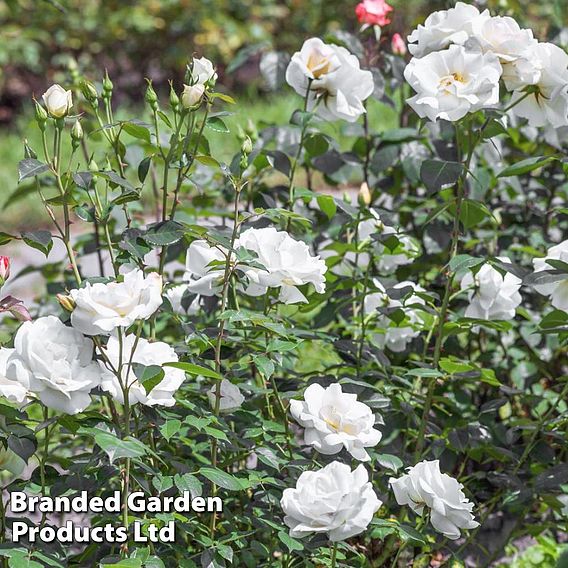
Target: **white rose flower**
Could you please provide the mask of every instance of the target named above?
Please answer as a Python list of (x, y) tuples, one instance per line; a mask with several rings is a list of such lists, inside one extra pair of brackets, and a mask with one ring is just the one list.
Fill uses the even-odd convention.
[(503, 69), (497, 56), (491, 52), (485, 53), (468, 52), (463, 46), (453, 45), (447, 50), (431, 53), (420, 59), (414, 57), (406, 67), (404, 73), (405, 78), (417, 93), (407, 101), (420, 117), (435, 121), (439, 118), (450, 121), (457, 121), (469, 113), (496, 105), (499, 101), (499, 80)]
[[(466, 273), (461, 282), (461, 290), (470, 289), (468, 295), (469, 304), (465, 312), (465, 317), (487, 320), (507, 320), (515, 318), (516, 308), (521, 304), (522, 298), (519, 292), (522, 282), (518, 277), (508, 272), (503, 275), (490, 264), (484, 264), (475, 275), (471, 272)], [(506, 262), (508, 258), (500, 258)]]
[[(413, 339), (419, 335), (424, 326), (424, 314), (416, 305), (425, 305), (425, 301), (414, 292), (401, 300), (390, 298), (384, 287), (379, 281), (375, 279), (374, 284), (379, 291), (367, 295), (364, 300), (365, 310), (367, 315), (381, 307), (388, 309), (403, 308), (405, 315), (404, 321), (398, 324), (385, 314), (380, 314), (376, 320), (376, 327), (382, 331), (374, 335), (374, 340), (381, 349), (387, 347), (394, 352), (402, 352)], [(415, 291), (425, 291), (422, 287), (410, 281), (403, 281), (393, 286), (394, 289), (402, 289), (410, 287)]]
[(166, 363), (178, 362), (178, 357), (173, 348), (163, 342), (150, 342), (143, 338), (136, 341), (136, 336), (133, 334), (123, 337), (122, 362), (120, 357), (120, 345), (117, 336), (110, 337), (105, 350), (105, 354), (115, 370), (122, 363), (122, 374), (120, 383), (114, 372), (106, 366), (104, 361), (100, 362), (102, 377), (101, 388), (122, 404), (124, 403), (124, 395), (121, 383), (129, 388), (129, 405), (140, 403), (149, 406), (173, 406), (175, 402), (174, 395), (185, 379), (185, 374), (183, 370), (172, 367), (164, 367), (164, 378), (147, 394), (144, 387), (138, 380), (134, 371), (134, 364), (140, 364), (146, 366), (161, 366)]
[(255, 261), (261, 264), (265, 269), (244, 267), (244, 271), (249, 282), (244, 291), (245, 294), (256, 296), (264, 294), (270, 286), (280, 288), (279, 300), (287, 304), (291, 304), (308, 301), (296, 286), (312, 283), (318, 293), (323, 293), (325, 289), (325, 273), (327, 268), (324, 261), (317, 256), (312, 256), (308, 245), (303, 242), (293, 239), (286, 231), (277, 231), (274, 227), (259, 229), (250, 228), (242, 233), (235, 244), (235, 248), (242, 247), (257, 254)]
[(212, 62), (208, 59), (204, 57), (199, 58), (194, 58), (192, 68), (192, 78), (194, 82), (203, 85), (207, 83), (210, 85), (214, 85), (218, 77)]
[(205, 240), (198, 240), (191, 243), (186, 254), (186, 270), (184, 276), (184, 281), (188, 282), (188, 288), (191, 293), (199, 294), (205, 296), (212, 296), (218, 294), (221, 290), (223, 282), (224, 266), (219, 264), (211, 266), (211, 262), (226, 262), (225, 256), (226, 252), (211, 246)]
[[(555, 128), (568, 125), (568, 54), (561, 48), (551, 43), (537, 43), (527, 48), (522, 57), (505, 66), (503, 76), (507, 89), (515, 91), (510, 104), (516, 103), (510, 111), (517, 116), (528, 120), (530, 126), (538, 127), (550, 125)], [(529, 86), (537, 91), (527, 95), (524, 89)]]
[(430, 508), (430, 521), (435, 530), (452, 540), (458, 539), (461, 534), (459, 529), (473, 529), (479, 526), (472, 514), (473, 504), (465, 496), (462, 490), (463, 485), (449, 475), (440, 472), (439, 461), (423, 461), (414, 466), (407, 469), (408, 473), (397, 479), (390, 477), (389, 482), (394, 492), (398, 505), (408, 505), (417, 514), (422, 515), (425, 507)]
[[(224, 413), (229, 413), (239, 409), (246, 398), (242, 394), (238, 386), (226, 379), (222, 379), (220, 386), (220, 403), (219, 410)], [(214, 385), (207, 393), (210, 404), (213, 409), (215, 408), (216, 400), (216, 395), (217, 385)]]
[(473, 27), (473, 40), (479, 44), (484, 52), (491, 52), (498, 56), (503, 64), (514, 61), (521, 57), (528, 48), (537, 44), (537, 40), (534, 39), (532, 30), (528, 29), (521, 29), (519, 25), (513, 18), (509, 17), (495, 16), (487, 19), (483, 18), (475, 21)]
[(50, 87), (42, 96), (44, 103), (49, 114), (55, 118), (62, 118), (68, 114), (72, 106), (72, 92), (64, 90), (60, 85), (56, 84)]
[(181, 315), (191, 315), (196, 314), (199, 310), (200, 305), (199, 302), (200, 299), (198, 295), (193, 299), (190, 305), (185, 308), (182, 303), (185, 293), (189, 291), (187, 284), (179, 284), (181, 285), (176, 285), (166, 290), (165, 295), (172, 306), (172, 309), (177, 313)]
[(482, 24), (490, 18), (488, 9), (482, 13), (473, 5), (458, 2), (454, 8), (435, 12), (429, 15), (424, 24), (419, 26), (408, 37), (408, 49), (413, 56), (420, 58), (432, 52), (446, 48), (450, 44), (463, 45), (472, 36), (474, 28), (478, 29)]
[(312, 38), (305, 41), (300, 51), (293, 55), (286, 71), (286, 81), (297, 93), (304, 97), (309, 86), (310, 90), (308, 109), (312, 110), (316, 106), (317, 113), (326, 120), (344, 119), (349, 122), (354, 122), (366, 111), (362, 102), (371, 95), (374, 89), (374, 82), (370, 71), (360, 69), (359, 59), (343, 47), (325, 44), (320, 38)]
[(70, 295), (75, 304), (75, 308), (71, 315), (71, 323), (74, 328), (87, 335), (109, 334), (118, 327), (128, 327), (138, 320), (147, 319), (159, 308), (162, 302), (162, 277), (157, 273), (153, 272), (145, 276), (142, 270), (136, 268), (124, 273), (123, 281), (114, 281), (107, 284), (101, 283), (87, 283), (83, 288), (71, 290)]
[(181, 96), (181, 101), (184, 108), (191, 108), (199, 104), (203, 97), (205, 90), (205, 85), (198, 83), (194, 85), (184, 85), (184, 89)]
[(290, 400), (290, 412), (297, 422), (305, 428), (304, 435), (304, 441), (315, 448), (319, 452), (326, 455), (332, 455), (338, 453), (344, 448), (356, 459), (363, 461), (369, 461), (370, 457), (365, 448), (377, 446), (382, 436), (380, 431), (374, 429), (375, 417), (370, 408), (364, 403), (357, 401), (357, 395), (344, 393), (340, 384), (336, 383), (324, 388), (318, 384), (312, 384), (304, 391), (304, 401)]
[[(549, 296), (553, 307), (568, 312), (568, 274), (565, 278), (555, 282), (535, 285), (533, 286), (541, 295)], [(546, 270), (554, 270), (554, 267), (547, 263), (547, 259), (555, 260), (559, 260), (564, 262), (568, 262), (568, 240), (564, 240), (563, 242), (548, 249), (547, 254), (545, 258), (537, 258), (533, 259), (534, 272), (538, 272)]]
[(75, 414), (85, 409), (91, 403), (90, 391), (100, 384), (100, 373), (98, 365), (93, 360), (94, 343), (75, 329), (66, 326), (55, 316), (46, 316), (33, 321), (25, 322), (18, 330), (15, 337), (15, 347), (7, 362), (6, 377), (11, 381), (17, 381), (32, 393), (36, 395), (45, 406), (69, 414)]
[(0, 348), (0, 396), (4, 397), (11, 402), (23, 404), (27, 401), (28, 390), (25, 385), (17, 381), (11, 380), (6, 377), (7, 362), (10, 357), (15, 351), (14, 349), (6, 348)]
[(285, 489), (281, 500), (281, 506), (285, 514), (284, 522), (290, 529), (290, 537), (302, 538), (313, 533), (327, 533), (330, 540), (334, 542), (348, 539), (365, 531), (382, 502), (378, 499), (368, 478), (368, 473), (362, 464), (352, 471), (348, 465), (335, 461), (317, 471), (305, 471), (299, 477), (295, 488)]

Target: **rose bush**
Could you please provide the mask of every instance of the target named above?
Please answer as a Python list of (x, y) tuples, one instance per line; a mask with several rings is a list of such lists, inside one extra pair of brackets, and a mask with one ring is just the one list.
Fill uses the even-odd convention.
[[(4, 489), (54, 496), (84, 490), (103, 497), (118, 489), (123, 499), (122, 515), (89, 514), (89, 525), (120, 524), (132, 534), (133, 523), (176, 524), (176, 542), (76, 545), (9, 543), (14, 514), (0, 506), (0, 555), (9, 566), (264, 567), (470, 566), (505, 565), (530, 536), (558, 559), (566, 536), (566, 449), (568, 302), (565, 127), (568, 122), (568, 58), (560, 47), (539, 40), (508, 16), (496, 16), (463, 3), (432, 15), (408, 36), (409, 63), (404, 40), (390, 32), (387, 20), (395, 16), (385, 3), (362, 2), (360, 37), (340, 32), (306, 40), (281, 72), (297, 100), (297, 110), (278, 124), (244, 122), (233, 136), (225, 120), (236, 102), (218, 86), (215, 64), (203, 57), (188, 62), (185, 78), (166, 95), (146, 86), (144, 111), (135, 117), (117, 106), (111, 77), (84, 78), (70, 91), (54, 85), (35, 106), (39, 146), (25, 142), (17, 195), (32, 191), (43, 204), (50, 227), (0, 236), (3, 247), (29, 246), (45, 255), (45, 293), (27, 304), (8, 294), (1, 300), (0, 409), (1, 466), (9, 473)], [(125, 506), (130, 491), (169, 497), (184, 492), (223, 497), (222, 514), (131, 512)], [(21, 281), (4, 255), (0, 259), (0, 286), (16, 291)], [(215, 151), (212, 132), (239, 147), (228, 160)]]

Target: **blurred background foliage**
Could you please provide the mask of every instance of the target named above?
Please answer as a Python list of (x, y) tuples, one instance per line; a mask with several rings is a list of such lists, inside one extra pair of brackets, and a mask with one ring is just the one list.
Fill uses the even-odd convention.
[[(264, 87), (259, 79), (258, 64), (263, 50), (294, 52), (306, 37), (341, 30), (356, 32), (358, 27), (354, 11), (356, 0), (0, 0), (0, 122), (10, 122), (32, 92), (39, 96), (49, 83), (60, 80), (70, 61), (75, 61), (83, 74), (94, 74), (105, 67), (113, 78), (118, 93), (135, 100), (140, 98), (139, 86), (143, 77), (150, 77), (159, 86), (171, 78), (181, 79), (189, 55), (204, 55), (217, 63), (223, 84), (232, 91), (245, 91), (254, 96)], [(478, 4), (502, 14), (511, 13), (543, 39), (556, 35), (566, 24), (567, 0), (490, 0)], [(404, 36), (432, 11), (452, 6), (456, 2), (445, 0), (392, 0), (394, 9), (392, 22), (384, 31), (384, 42), (396, 31)]]

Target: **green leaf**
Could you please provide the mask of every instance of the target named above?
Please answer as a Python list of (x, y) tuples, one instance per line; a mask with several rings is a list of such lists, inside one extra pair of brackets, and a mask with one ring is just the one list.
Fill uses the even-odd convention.
[(217, 485), (229, 491), (238, 491), (246, 489), (249, 483), (245, 480), (241, 480), (232, 475), (225, 472), (217, 468), (210, 468), (206, 467), (200, 469), (199, 473)]
[(318, 205), (323, 213), (331, 220), (335, 215), (337, 210), (337, 206), (332, 196), (328, 195), (318, 195), (317, 200)]
[(253, 360), (257, 368), (263, 377), (268, 380), (274, 372), (275, 368), (273, 361), (267, 357), (263, 355), (253, 355)]
[(166, 363), (162, 366), (178, 368), (182, 370), (189, 374), (196, 375), (201, 375), (205, 377), (220, 380), (223, 378), (221, 375), (212, 369), (194, 364), (185, 362), (173, 362), (171, 363)]
[(163, 369), (158, 365), (151, 365), (147, 366), (137, 363), (133, 363), (133, 370), (139, 381), (142, 385), (147, 395), (164, 379), (165, 374)]
[(140, 183), (144, 183), (148, 173), (151, 163), (152, 157), (150, 156), (145, 158), (139, 163), (137, 171), (138, 178)]
[(122, 129), (128, 134), (133, 137), (144, 141), (151, 144), (151, 135), (147, 125), (141, 121), (131, 120), (132, 121), (122, 122), (121, 125)]
[(159, 474), (152, 477), (152, 484), (159, 493), (167, 491), (173, 487), (174, 483), (172, 476), (164, 476)]
[(483, 263), (485, 259), (481, 258), (473, 257), (467, 254), (460, 254), (451, 259), (449, 265), (450, 270), (454, 272), (459, 272), (473, 267)]
[(433, 160), (425, 160), (422, 164), (420, 170), (420, 177), (428, 190), (432, 193), (439, 190), (446, 185), (456, 183), (463, 171), (463, 165), (457, 162)]
[(315, 157), (323, 154), (327, 151), (329, 147), (329, 143), (327, 139), (324, 134), (318, 133), (307, 135), (304, 143), (304, 147), (306, 151), (311, 157)]
[(17, 237), (4, 232), (0, 232), (0, 246), (4, 245), (8, 243), (17, 238)]
[(93, 175), (100, 177), (120, 187), (129, 191), (136, 191), (136, 190), (129, 181), (123, 178), (117, 174), (113, 171), (101, 171), (97, 172), (93, 172)]
[(378, 454), (377, 458), (377, 462), (383, 467), (392, 471), (396, 473), (404, 465), (401, 459), (394, 455), (388, 454)]
[(46, 258), (47, 257), (53, 245), (52, 236), (50, 232), (45, 230), (40, 230), (36, 231), (22, 233), (22, 237), (25, 243), (29, 246), (45, 254)]
[(302, 543), (298, 540), (289, 536), (290, 535), (282, 530), (278, 532), (278, 537), (280, 540), (287, 548), (290, 553), (303, 550), (304, 547)]
[(195, 155), (195, 160), (207, 166), (213, 167), (216, 168), (220, 168), (220, 163), (214, 158), (210, 156), (206, 155)]
[(194, 497), (201, 496), (203, 491), (202, 483), (196, 476), (188, 473), (181, 475), (177, 473), (174, 477), (174, 482), (176, 486), (180, 492), (186, 491), (190, 491), (193, 498)]
[(534, 157), (528, 158), (505, 168), (496, 176), (498, 177), (506, 177), (522, 175), (544, 166), (558, 159), (552, 155), (548, 157)]
[(491, 213), (483, 203), (468, 199), (464, 199), (461, 205), (460, 214), (460, 220), (466, 230), (478, 224), (487, 218), (493, 218)]
[(181, 425), (181, 421), (177, 419), (166, 420), (166, 422), (160, 426), (160, 431), (162, 435), (168, 442), (175, 434), (179, 432)]
[(149, 225), (146, 233), (144, 237), (145, 240), (152, 245), (159, 246), (165, 246), (173, 244), (182, 239), (184, 235), (184, 229), (182, 225), (175, 221), (169, 220)]
[(49, 166), (43, 163), (36, 159), (32, 158), (27, 158), (20, 161), (18, 165), (19, 182), (27, 178), (37, 176), (49, 170)]
[(211, 117), (207, 119), (206, 126), (210, 129), (222, 133), (229, 133), (230, 131), (222, 119), (218, 117)]

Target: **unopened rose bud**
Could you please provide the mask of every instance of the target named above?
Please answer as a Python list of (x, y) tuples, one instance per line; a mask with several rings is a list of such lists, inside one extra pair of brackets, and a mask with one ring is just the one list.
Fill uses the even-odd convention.
[(241, 150), (243, 154), (247, 155), (251, 153), (253, 149), (253, 145), (251, 140), (249, 136), (246, 136), (242, 144), (241, 149)]
[(86, 100), (94, 106), (96, 106), (98, 102), (98, 93), (94, 84), (84, 79), (81, 85), (81, 89), (82, 93)]
[(48, 114), (55, 118), (62, 118), (69, 114), (69, 112), (72, 106), (72, 95), (71, 91), (67, 91), (57, 84), (50, 87), (43, 95), (42, 98), (45, 104)]
[(0, 287), (4, 285), (4, 284), (8, 279), (10, 275), (10, 261), (9, 257), (5, 256), (0, 256)]
[(258, 138), (258, 131), (253, 121), (249, 118), (247, 121), (247, 125), (245, 130), (246, 134), (250, 137), (252, 141), (256, 141)]
[(110, 98), (111, 95), (113, 90), (113, 84), (108, 75), (108, 71), (105, 71), (105, 77), (104, 77), (102, 82), (103, 90), (103, 98)]
[(145, 95), (145, 100), (153, 110), (158, 110), (158, 98), (156, 93), (153, 88), (151, 81), (147, 79), (148, 86)]
[(42, 131), (45, 129), (45, 125), (48, 118), (48, 115), (44, 107), (36, 101), (35, 104), (35, 117), (39, 127)]
[(192, 108), (200, 104), (204, 94), (205, 90), (205, 86), (202, 84), (196, 84), (194, 85), (184, 85), (184, 89), (182, 93), (181, 99), (182, 105), (186, 108)]
[(172, 83), (170, 83), (170, 92), (169, 99), (171, 108), (175, 111), (177, 111), (179, 107), (180, 101), (179, 97), (178, 96), (173, 87)]
[(371, 192), (368, 185), (366, 182), (363, 182), (360, 187), (358, 198), (360, 205), (369, 206), (372, 200)]
[(57, 294), (57, 299), (62, 308), (69, 312), (72, 312), (75, 308), (75, 304), (71, 296), (66, 295), (62, 294)]
[(392, 37), (391, 44), (391, 48), (393, 53), (397, 55), (404, 56), (407, 52), (407, 47), (405, 41), (399, 33), (395, 33)]
[(81, 124), (79, 120), (76, 120), (72, 128), (71, 132), (71, 136), (73, 140), (81, 141), (83, 137), (83, 130)]

